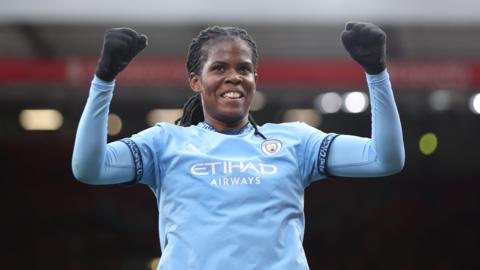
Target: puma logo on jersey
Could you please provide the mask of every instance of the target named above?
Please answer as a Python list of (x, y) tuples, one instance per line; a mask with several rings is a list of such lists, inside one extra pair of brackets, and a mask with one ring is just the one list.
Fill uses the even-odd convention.
[(187, 146), (192, 150), (196, 152), (201, 153), (201, 151), (191, 143), (188, 143)]

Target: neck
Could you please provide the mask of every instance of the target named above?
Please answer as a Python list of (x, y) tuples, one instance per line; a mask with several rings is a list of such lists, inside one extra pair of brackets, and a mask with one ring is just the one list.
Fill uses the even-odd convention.
[(237, 130), (237, 131), (244, 127), (248, 122), (248, 116), (245, 117), (239, 121), (230, 123), (228, 122), (219, 121), (219, 120), (209, 117), (205, 117), (205, 122), (215, 128), (215, 130), (220, 131), (218, 132), (223, 132), (227, 130)]

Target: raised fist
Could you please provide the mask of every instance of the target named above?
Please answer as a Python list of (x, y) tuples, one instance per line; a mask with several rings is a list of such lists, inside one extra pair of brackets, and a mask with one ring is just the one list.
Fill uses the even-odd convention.
[(103, 45), (100, 57), (97, 64), (96, 73), (95, 71), (96, 76), (105, 81), (113, 81), (119, 72), (121, 72), (135, 56), (147, 46), (147, 35), (140, 35), (132, 29), (128, 28), (114, 28), (108, 30), (105, 32)]
[(385, 58), (386, 60), (386, 34), (381, 28), (371, 23), (357, 22), (348, 22), (345, 27), (345, 29), (341, 34), (342, 43), (353, 59), (362, 66), (365, 71), (369, 74), (377, 74), (383, 71), (386, 67)]

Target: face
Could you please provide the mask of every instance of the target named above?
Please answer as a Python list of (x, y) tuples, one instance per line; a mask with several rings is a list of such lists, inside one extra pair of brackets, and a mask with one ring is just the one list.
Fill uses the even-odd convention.
[(193, 91), (201, 93), (202, 102), (205, 120), (219, 130), (227, 128), (240, 128), (248, 122), (248, 113), (256, 88), (256, 79), (257, 75), (252, 60), (252, 51), (246, 42), (238, 38), (229, 38), (212, 42), (207, 52), (208, 54), (200, 74), (190, 74), (190, 84)]

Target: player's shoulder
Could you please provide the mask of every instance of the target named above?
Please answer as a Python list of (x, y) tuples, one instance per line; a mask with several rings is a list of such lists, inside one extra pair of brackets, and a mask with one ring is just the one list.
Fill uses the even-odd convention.
[(168, 122), (157, 122), (151, 127), (153, 128), (167, 131), (168, 130), (174, 130), (181, 126), (179, 126)]
[(194, 134), (192, 134), (192, 130), (194, 130), (194, 126), (186, 127), (176, 125), (171, 123), (165, 122), (158, 122), (152, 126), (139, 132), (135, 134), (131, 137), (135, 142), (140, 143), (144, 143), (156, 145), (164, 145), (169, 143), (175, 140), (185, 140), (189, 137), (194, 136)]
[(158, 122), (150, 128), (162, 133), (174, 135), (175, 134), (182, 134), (190, 132), (194, 130), (196, 126), (194, 125), (189, 126), (185, 127), (186, 126), (180, 126), (172, 123), (166, 122)]
[(286, 131), (297, 132), (300, 130), (304, 130), (306, 129), (311, 130), (315, 130), (317, 129), (313, 127), (305, 123), (306, 122), (294, 121), (296, 122), (292, 122), (272, 123), (267, 123), (259, 127), (263, 130), (268, 131), (272, 130), (275, 131), (277, 130), (282, 131)]
[(266, 123), (260, 127), (260, 131), (266, 134), (269, 134), (283, 136), (292, 136), (296, 137), (309, 136), (314, 133), (321, 133), (323, 132), (303, 122), (297, 121), (295, 122), (271, 123)]
[(183, 130), (187, 129), (186, 127), (182, 127), (171, 123), (165, 122), (159, 122), (157, 123), (156, 123), (152, 126), (148, 128), (143, 130), (136, 134), (138, 136), (142, 136), (153, 137), (160, 136), (173, 135), (181, 132), (182, 128)]

